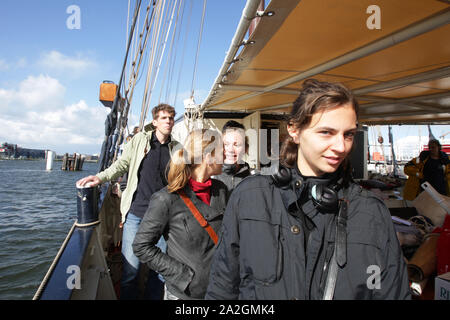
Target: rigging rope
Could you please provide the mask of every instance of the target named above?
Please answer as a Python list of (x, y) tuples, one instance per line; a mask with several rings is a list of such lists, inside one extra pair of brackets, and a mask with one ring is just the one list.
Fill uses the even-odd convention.
[[(165, 101), (169, 101), (169, 95), (171, 92), (171, 90), (173, 82), (173, 77), (179, 50), (178, 49), (178, 45), (181, 33), (184, 14), (185, 5), (186, 1), (182, 0), (181, 0), (179, 8), (179, 11), (181, 11), (181, 17), (179, 12), (178, 14), (177, 19), (177, 21), (176, 38), (174, 52), (172, 64), (170, 66), (168, 84), (166, 88)], [(180, 25), (178, 28), (178, 20), (180, 20)], [(174, 35), (175, 33), (175, 28), (174, 30)], [(175, 107), (175, 102), (173, 104)]]
[[(193, 5), (191, 0), (190, 5), (189, 12), (186, 30), (184, 42), (183, 47), (183, 51), (181, 52), (186, 52), (187, 39), (188, 37), (187, 36), (189, 32), (190, 27), (190, 23), (192, 14), (192, 9)], [(175, 92), (174, 103), (173, 103), (175, 106), (177, 98), (179, 89), (179, 85), (181, 77), (183, 67), (184, 63), (184, 55), (182, 55), (181, 65), (179, 71), (176, 88)]]
[[(162, 81), (161, 82), (159, 100), (158, 98), (158, 103), (160, 103), (164, 86), (166, 79), (166, 78), (170, 78), (170, 76), (172, 64), (171, 65), (173, 54), (173, 46), (175, 38), (177, 32), (179, 16), (181, 5), (182, 0), (181, 0), (178, 5), (177, 9), (177, 14), (175, 19), (174, 28), (171, 39), (170, 44), (169, 51), (164, 70), (165, 70)], [(174, 8), (176, 7), (177, 2), (176, 0)], [(168, 79), (168, 83), (167, 87), (169, 87), (169, 81)]]
[[(135, 86), (136, 86), (137, 76), (139, 73), (140, 67), (142, 60), (142, 56), (143, 50), (141, 50), (143, 32), (140, 33), (139, 50), (138, 52), (137, 48), (137, 44), (136, 46), (135, 55), (134, 53), (135, 58), (130, 65), (130, 76), (127, 90), (123, 89), (124, 93), (124, 97), (125, 105), (123, 108), (118, 125), (118, 135), (117, 144), (114, 151), (113, 161), (117, 160), (119, 149), (119, 145), (123, 143), (124, 137), (124, 132), (127, 127), (129, 133), (128, 126), (128, 116), (131, 103)], [(150, 5), (148, 5), (143, 30), (147, 30), (148, 19), (149, 15)], [(131, 32), (131, 38), (129, 38), (129, 43), (133, 42), (133, 38), (135, 38), (137, 42), (137, 37), (135, 37), (135, 27), (133, 29)], [(138, 13), (136, 18), (136, 13), (134, 19), (139, 20), (140, 14), (140, 4), (137, 9)], [(136, 61), (138, 57), (139, 53), (139, 62), (136, 70)], [(146, 41), (148, 36), (146, 36), (144, 47), (145, 49)], [(136, 22), (134, 20), (134, 26), (135, 26)]]
[[(161, 24), (164, 11), (164, 7), (159, 17), (160, 21), (158, 25), (158, 34), (157, 39), (159, 39), (160, 32), (162, 36), (165, 34), (165, 38), (161, 37), (161, 42), (157, 49), (158, 49), (157, 54), (153, 56), (152, 62), (158, 61), (158, 63), (152, 66), (152, 74), (151, 80), (150, 91), (147, 87), (145, 98), (145, 104), (143, 104), (143, 111), (141, 114), (141, 119), (140, 123), (142, 127), (147, 115), (151, 98), (152, 93), (156, 83), (160, 68), (163, 58), (166, 46), (172, 24), (176, 6), (176, 3), (172, 8), (171, 16), (167, 27), (166, 23), (161, 30)], [(168, 7), (167, 12), (171, 11)], [(156, 67), (155, 70), (153, 67)], [(158, 41), (155, 42), (158, 43)]]
[(198, 55), (201, 42), (205, 16), (207, 0), (204, 0), (203, 7), (202, 17), (199, 35), (197, 47), (195, 60), (194, 63), (194, 68), (192, 81), (191, 86), (191, 99), (194, 95), (194, 86), (195, 78), (197, 67)]
[[(99, 164), (99, 172), (102, 171), (109, 166), (112, 162), (113, 158), (118, 147), (117, 143), (119, 134), (119, 129), (121, 125), (121, 120), (117, 121), (118, 111), (121, 101), (120, 89), (121, 89), (124, 77), (125, 70), (128, 58), (129, 48), (130, 50), (131, 41), (129, 41), (127, 47), (125, 58), (122, 68), (121, 75), (119, 79), (118, 89), (116, 93), (112, 107), (105, 124), (105, 138), (102, 147)], [(137, 2), (135, 13), (133, 18), (133, 22), (130, 33), (131, 35), (134, 31), (136, 23), (137, 12), (140, 7), (142, 0), (136, 0)]]
[[(155, 58), (155, 48), (158, 42), (159, 38), (159, 31), (161, 27), (162, 17), (163, 10), (164, 12), (165, 2), (158, 2), (156, 10), (156, 16), (157, 18), (153, 30), (152, 40), (151, 47), (151, 54), (148, 69), (146, 82), (144, 92), (143, 100), (141, 110), (140, 123), (139, 127), (143, 130), (146, 115), (146, 111), (149, 101), (149, 89), (151, 81), (151, 76), (153, 73), (153, 69)], [(161, 10), (161, 3), (164, 4)]]

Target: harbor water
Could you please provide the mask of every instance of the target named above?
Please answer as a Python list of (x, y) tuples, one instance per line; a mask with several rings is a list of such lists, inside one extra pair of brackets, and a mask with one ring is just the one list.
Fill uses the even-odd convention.
[(46, 171), (46, 164), (44, 160), (38, 161), (16, 160), (0, 160), (0, 275), (0, 300), (27, 300), (32, 299), (54, 258), (76, 218), (76, 191), (75, 182), (84, 176), (97, 173), (98, 163), (84, 163), (82, 171), (61, 171), (61, 162), (55, 162), (51, 171)]

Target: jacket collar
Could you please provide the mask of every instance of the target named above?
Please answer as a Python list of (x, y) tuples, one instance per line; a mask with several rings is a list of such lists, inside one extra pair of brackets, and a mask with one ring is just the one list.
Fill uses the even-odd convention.
[[(154, 127), (149, 125), (151, 125), (151, 123), (150, 123), (144, 127), (144, 129), (143, 134), (147, 136), (148, 145), (148, 147), (151, 141), (155, 130), (148, 130)], [(169, 138), (170, 140), (168, 144), (171, 151), (172, 153), (172, 148), (179, 143), (174, 139), (172, 133)]]
[(211, 219), (223, 213), (226, 205), (224, 198), (220, 197), (219, 186), (216, 180), (212, 179), (211, 192), (210, 207), (206, 204), (196, 196), (195, 192), (194, 192), (187, 183), (183, 190), (197, 208), (202, 214), (206, 220)]
[(236, 172), (237, 164), (229, 165), (224, 164), (221, 172), (229, 175), (238, 176), (250, 172), (250, 168), (248, 163), (244, 162), (245, 163), (241, 165), (237, 171)]

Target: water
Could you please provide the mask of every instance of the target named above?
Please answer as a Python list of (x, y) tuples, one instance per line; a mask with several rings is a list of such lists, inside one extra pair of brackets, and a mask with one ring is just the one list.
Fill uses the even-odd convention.
[(76, 193), (75, 182), (82, 177), (97, 173), (98, 163), (84, 163), (82, 171), (73, 172), (60, 170), (61, 162), (54, 162), (53, 171), (45, 171), (46, 165), (44, 161), (6, 160), (0, 160), (0, 291), (0, 299), (32, 299), (54, 258), (76, 218)]

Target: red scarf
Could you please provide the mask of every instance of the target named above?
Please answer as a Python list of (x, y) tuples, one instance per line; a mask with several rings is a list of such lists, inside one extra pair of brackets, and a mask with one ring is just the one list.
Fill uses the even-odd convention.
[(198, 198), (208, 205), (210, 205), (211, 192), (210, 191), (212, 183), (212, 182), (211, 178), (202, 183), (194, 180), (191, 177), (189, 180), (189, 185), (193, 191), (194, 191)]

